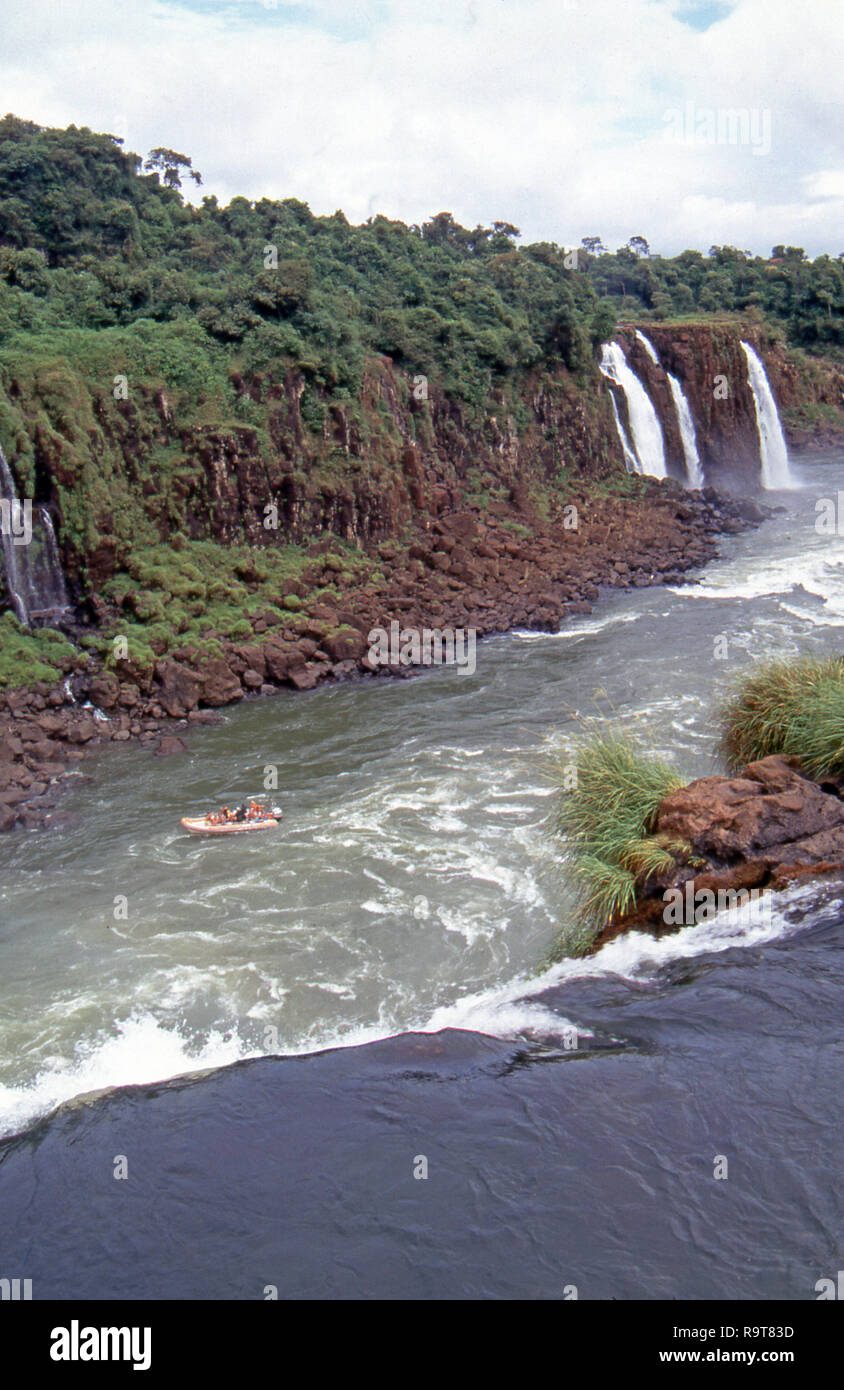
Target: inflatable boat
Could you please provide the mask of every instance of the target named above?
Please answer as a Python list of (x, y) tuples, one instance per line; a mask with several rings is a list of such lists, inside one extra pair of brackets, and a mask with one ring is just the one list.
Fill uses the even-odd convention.
[(244, 821), (232, 821), (221, 824), (210, 824), (207, 816), (193, 818), (189, 817), (181, 818), (181, 824), (185, 830), (192, 834), (207, 834), (212, 835), (239, 834), (249, 832), (254, 832), (275, 828), (281, 823), (281, 815), (276, 816), (268, 816), (260, 820)]

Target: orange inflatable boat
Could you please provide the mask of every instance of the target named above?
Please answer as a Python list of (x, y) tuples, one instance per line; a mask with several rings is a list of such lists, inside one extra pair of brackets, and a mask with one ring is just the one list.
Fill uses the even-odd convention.
[(193, 818), (189, 817), (181, 818), (181, 824), (185, 830), (192, 834), (206, 834), (213, 835), (236, 834), (272, 829), (277, 827), (281, 821), (281, 814), (266, 817), (259, 820), (245, 820), (240, 822), (232, 821), (221, 824), (210, 824), (207, 816)]

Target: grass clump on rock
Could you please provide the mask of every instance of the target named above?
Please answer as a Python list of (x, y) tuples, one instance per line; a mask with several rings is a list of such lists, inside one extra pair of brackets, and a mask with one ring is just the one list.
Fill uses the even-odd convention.
[(806, 774), (814, 778), (844, 774), (844, 657), (776, 661), (756, 669), (742, 679), (723, 712), (722, 749), (732, 771), (769, 755), (785, 755), (797, 758)]
[(560, 757), (555, 770), (558, 792), (555, 820), (555, 832), (566, 841), (569, 874), (577, 892), (584, 929), (577, 941), (582, 950), (595, 932), (633, 908), (639, 890), (652, 875), (669, 872), (685, 848), (653, 834), (657, 810), (665, 797), (684, 783), (675, 770), (665, 762), (643, 753), (632, 738), (614, 734), (596, 734), (581, 748), (574, 765)]

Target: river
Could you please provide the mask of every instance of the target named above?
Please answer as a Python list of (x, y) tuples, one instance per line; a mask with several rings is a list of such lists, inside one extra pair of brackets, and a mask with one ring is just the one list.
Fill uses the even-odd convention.
[[(187, 753), (164, 759), (115, 745), (86, 760), (50, 833), (8, 836), (0, 843), (0, 1133), (13, 1137), (0, 1147), (1, 1263), (40, 1280), (41, 1296), (258, 1297), (271, 1284), (284, 1296), (560, 1296), (569, 1283), (584, 1297), (813, 1297), (814, 1281), (839, 1269), (841, 1122), (842, 895), (835, 884), (792, 891), (762, 923), (733, 914), (657, 942), (639, 934), (616, 940), (590, 961), (552, 961), (556, 937), (572, 913), (547, 823), (552, 800), (548, 756), (574, 745), (585, 717), (611, 717), (692, 777), (717, 770), (715, 712), (731, 679), (751, 659), (838, 649), (844, 616), (844, 538), (817, 533), (815, 502), (844, 490), (842, 456), (817, 455), (799, 462), (800, 489), (766, 497), (783, 508), (755, 531), (722, 540), (722, 556), (682, 587), (613, 592), (558, 634), (515, 633), (480, 643), (475, 674), (443, 669), (406, 681), (370, 680), (233, 707), (221, 726), (192, 730)], [(262, 789), (266, 767), (277, 766), (285, 822), (280, 834), (206, 842), (180, 833), (181, 813)], [(135, 1182), (115, 1183), (110, 1163), (126, 1153)], [(97, 1223), (97, 1215), (125, 1189), (124, 1216)], [(410, 1172), (420, 1154), (431, 1166), (427, 1182)], [(729, 1159), (727, 1180), (712, 1177), (717, 1155)]]

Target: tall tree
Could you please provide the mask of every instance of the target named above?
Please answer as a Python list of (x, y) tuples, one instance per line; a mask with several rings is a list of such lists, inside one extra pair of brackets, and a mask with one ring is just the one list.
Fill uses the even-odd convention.
[(202, 182), (201, 174), (192, 168), (192, 160), (188, 157), (165, 147), (157, 147), (150, 151), (144, 164), (144, 169), (149, 172), (160, 172), (163, 176), (163, 181), (168, 188), (181, 189), (181, 171), (184, 170), (199, 186)]

